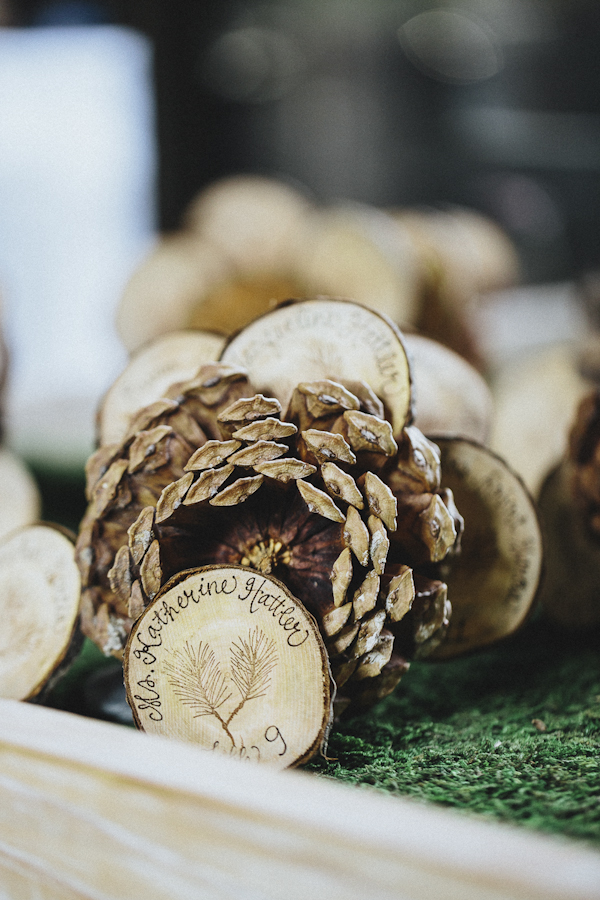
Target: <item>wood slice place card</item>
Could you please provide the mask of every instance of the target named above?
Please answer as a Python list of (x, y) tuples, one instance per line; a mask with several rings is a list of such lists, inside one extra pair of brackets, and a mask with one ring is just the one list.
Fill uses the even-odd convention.
[(439, 659), (452, 657), (493, 644), (515, 632), (530, 614), (542, 574), (543, 551), (541, 530), (534, 502), (522, 481), (501, 458), (488, 448), (468, 439), (433, 436), (441, 452), (443, 485), (451, 491), (465, 523), (460, 553), (451, 563), (444, 577), (452, 607), (452, 617), (447, 635), (433, 655)]
[(180, 572), (165, 585), (135, 623), (124, 652), (125, 687), (136, 724), (141, 730), (191, 742), (210, 750), (283, 768), (304, 763), (324, 746), (331, 720), (332, 685), (326, 650), (315, 620), (279, 580), (242, 566), (209, 566)]

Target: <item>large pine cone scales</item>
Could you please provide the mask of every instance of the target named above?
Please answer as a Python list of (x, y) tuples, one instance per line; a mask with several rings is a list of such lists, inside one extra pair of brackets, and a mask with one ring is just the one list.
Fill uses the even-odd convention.
[[(211, 564), (240, 564), (280, 579), (316, 618), (327, 647), (338, 692), (338, 708), (368, 706), (392, 691), (414, 656), (424, 656), (442, 641), (451, 614), (444, 583), (425, 577), (426, 567), (443, 559), (456, 545), (463, 524), (449, 493), (440, 489), (440, 451), (414, 427), (405, 427), (397, 443), (378, 397), (364, 384), (343, 384), (329, 380), (297, 385), (284, 418), (278, 400), (254, 393), (242, 374), (218, 365), (202, 369), (193, 385), (177, 386), (175, 407), (139, 418), (145, 428), (103, 457), (103, 450), (90, 467), (90, 504), (77, 546), (85, 587), (86, 611), (83, 628), (107, 652), (119, 653), (132, 623), (170, 577), (188, 568)], [(193, 450), (187, 414), (203, 431)], [(208, 383), (219, 402), (205, 405), (202, 393)], [(186, 434), (178, 434), (177, 415), (186, 423)]]
[(569, 443), (566, 464), (569, 469), (571, 491), (576, 504), (581, 513), (586, 530), (593, 540), (600, 541), (600, 391), (593, 391), (581, 401), (569, 437)]
[(581, 400), (577, 408), (569, 436), (568, 445), (561, 461), (549, 471), (541, 486), (537, 503), (544, 529), (545, 553), (545, 573), (540, 600), (546, 616), (559, 627), (578, 632), (597, 629), (600, 624), (599, 586), (600, 582), (600, 391), (594, 390)]
[(156, 505), (164, 488), (183, 474), (185, 465), (196, 448), (220, 435), (217, 417), (221, 411), (241, 396), (251, 393), (245, 373), (225, 366), (206, 366), (199, 377), (183, 385), (174, 385), (168, 397), (143, 409), (136, 415), (122, 444), (106, 444), (90, 457), (86, 468), (88, 508), (81, 523), (76, 548), (76, 556), (82, 579), (82, 629), (107, 654), (120, 655), (132, 624), (140, 610), (130, 611), (128, 597), (115, 583), (112, 571), (117, 551), (127, 542), (127, 530), (143, 508)]

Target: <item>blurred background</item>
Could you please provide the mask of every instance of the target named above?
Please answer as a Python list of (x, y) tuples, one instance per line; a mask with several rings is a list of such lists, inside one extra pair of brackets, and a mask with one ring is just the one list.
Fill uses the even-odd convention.
[(8, 440), (23, 455), (71, 466), (86, 457), (93, 442), (93, 408), (128, 357), (115, 329), (115, 315), (124, 286), (160, 234), (178, 229), (191, 201), (211, 182), (238, 172), (281, 178), (320, 205), (348, 201), (382, 208), (471, 208), (498, 223), (516, 247), (520, 263), (519, 287), (497, 295), (480, 319), (481, 341), (492, 357), (499, 342), (527, 333), (547, 342), (584, 333), (595, 310), (596, 272), (600, 270), (600, 6), (593, 0), (279, 0), (260, 2), (219, 0), (0, 0), (0, 288), (4, 333), (10, 356), (6, 422)]

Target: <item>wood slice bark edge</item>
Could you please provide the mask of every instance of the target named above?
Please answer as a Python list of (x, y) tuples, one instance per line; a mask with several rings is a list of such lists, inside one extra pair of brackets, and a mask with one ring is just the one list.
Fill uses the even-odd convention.
[(80, 648), (83, 639), (79, 628), (80, 576), (74, 557), (74, 536), (54, 524), (38, 523), (15, 532), (0, 544), (0, 611), (4, 625), (0, 639), (0, 696), (10, 699), (29, 700), (44, 697), (67, 669)]
[(124, 652), (124, 673), (126, 693), (138, 729), (196, 743), (206, 749), (257, 762), (267, 762), (280, 768), (301, 765), (325, 747), (332, 718), (333, 687), (326, 649), (314, 618), (279, 580), (243, 566), (205, 566), (184, 571), (168, 581), (134, 625)]

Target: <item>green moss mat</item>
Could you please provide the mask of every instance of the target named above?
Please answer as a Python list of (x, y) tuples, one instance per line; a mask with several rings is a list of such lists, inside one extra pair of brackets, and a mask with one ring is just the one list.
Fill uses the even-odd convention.
[[(53, 688), (50, 694), (44, 697), (43, 704), (55, 708), (91, 717), (120, 721), (117, 717), (103, 713), (101, 699), (95, 686), (104, 677), (120, 685), (122, 681), (122, 664), (113, 657), (106, 657), (94, 643), (86, 638), (78, 655), (69, 668), (67, 672)], [(125, 692), (123, 687), (122, 694), (122, 705), (124, 712), (126, 705)]]
[[(539, 617), (517, 636), (501, 646), (449, 663), (415, 663), (393, 695), (368, 714), (343, 721), (332, 730), (328, 751), (329, 760), (315, 760), (305, 768), (318, 775), (457, 808), (600, 844), (600, 633), (579, 638), (561, 636)], [(107, 659), (87, 640), (81, 655), (48, 701), (51, 705), (89, 715), (98, 715), (97, 706), (90, 706), (90, 697), (119, 685), (119, 663)], [(85, 509), (83, 473), (47, 471), (34, 466), (34, 472), (43, 493), (45, 518), (75, 529)]]
[(566, 640), (539, 619), (504, 646), (448, 663), (415, 663), (398, 687), (396, 693), (366, 715), (340, 723), (332, 732), (328, 750), (329, 761), (315, 761), (306, 767), (317, 774), (478, 813), (531, 827), (600, 843), (600, 637), (588, 636), (586, 646), (579, 640)]
[(54, 468), (42, 466), (39, 462), (32, 460), (25, 460), (40, 490), (42, 501), (42, 509), (41, 516), (45, 521), (57, 523), (76, 533), (86, 508), (85, 491), (85, 475), (83, 470), (75, 469), (58, 470)]

